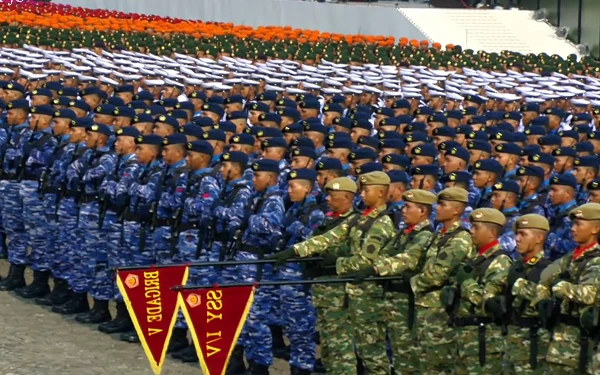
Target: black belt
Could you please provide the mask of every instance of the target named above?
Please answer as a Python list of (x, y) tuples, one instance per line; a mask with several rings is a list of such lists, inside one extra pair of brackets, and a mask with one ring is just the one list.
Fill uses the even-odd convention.
[(455, 318), (454, 319), (454, 323), (457, 327), (478, 326), (482, 324), (489, 324), (493, 323), (491, 318), (483, 317), (473, 317), (463, 318), (457, 317)]
[(384, 288), (386, 291), (397, 292), (405, 294), (413, 294), (412, 289), (409, 282), (397, 280), (398, 281), (385, 281), (384, 284)]
[(2, 180), (12, 181), (17, 179), (18, 176), (14, 173), (7, 173), (2, 175)]
[(232, 236), (226, 233), (215, 233), (213, 237), (213, 241), (222, 242), (228, 242), (232, 240)]
[(44, 191), (45, 194), (58, 194), (59, 192), (59, 188), (55, 187), (47, 187), (49, 188), (45, 188)]
[(98, 200), (98, 196), (94, 194), (90, 195), (85, 195), (81, 197), (79, 202), (84, 204), (94, 202)]
[(39, 178), (35, 176), (25, 176), (21, 178), (21, 181), (39, 181)]
[(189, 223), (184, 223), (179, 225), (178, 228), (176, 228), (178, 232), (181, 232), (194, 229), (199, 229), (200, 227), (200, 223), (198, 222), (187, 222)]
[(142, 223), (143, 222), (149, 222), (150, 218), (149, 215), (142, 215), (138, 213), (127, 211), (124, 216), (124, 220), (127, 221), (138, 222)]
[(568, 315), (560, 314), (559, 317), (559, 322), (560, 322), (567, 325), (579, 328), (581, 327), (580, 320), (581, 319)]
[(114, 204), (114, 203), (109, 202), (107, 206), (107, 210), (109, 210), (115, 213), (117, 213), (121, 212), (124, 208), (124, 206)]
[(173, 220), (171, 219), (157, 219), (155, 223), (154, 227), (159, 227), (170, 226), (173, 224)]
[(537, 329), (541, 327), (541, 323), (539, 319), (537, 318), (517, 318), (516, 320), (516, 324), (518, 327), (525, 328), (535, 328)]

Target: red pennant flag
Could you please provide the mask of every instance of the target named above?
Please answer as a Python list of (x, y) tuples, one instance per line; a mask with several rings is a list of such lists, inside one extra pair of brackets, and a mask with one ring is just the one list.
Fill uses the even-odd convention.
[(183, 266), (162, 267), (142, 269), (117, 271), (117, 283), (145, 352), (149, 360), (155, 375), (159, 374), (163, 365), (168, 345), (177, 316), (178, 306), (178, 293), (172, 287), (185, 284), (188, 277), (188, 266)]
[(195, 346), (203, 371), (203, 375), (224, 375), (231, 355), (252, 304), (254, 295), (254, 286), (222, 287), (217, 286), (212, 288), (188, 290), (180, 291), (179, 302), (187, 322), (194, 341)]

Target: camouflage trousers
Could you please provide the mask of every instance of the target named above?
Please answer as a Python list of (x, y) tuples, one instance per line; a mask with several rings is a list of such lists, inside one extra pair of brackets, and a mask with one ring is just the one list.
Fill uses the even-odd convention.
[(31, 248), (30, 256), (31, 268), (35, 271), (49, 271), (51, 268), (53, 249), (52, 235), (55, 233), (47, 223), (44, 207), (44, 201), (39, 199), (38, 192), (38, 181), (22, 181), (20, 193), (23, 203), (23, 219), (25, 232), (27, 233), (28, 241), (27, 245)]
[(350, 295), (348, 307), (352, 330), (358, 356), (362, 359), (367, 374), (380, 375), (390, 375), (390, 365), (386, 350), (386, 334), (384, 317), (385, 305), (382, 294), (382, 290), (376, 293), (367, 290), (361, 295)]
[(480, 356), (479, 341), (480, 327), (476, 326), (467, 326), (456, 329), (456, 340), (458, 347), (459, 359), (455, 365), (457, 375), (488, 375), (496, 373), (501, 373), (503, 370), (503, 355), (505, 347), (504, 340), (499, 327), (488, 323), (485, 327), (485, 362), (482, 367), (480, 363)]
[(542, 375), (546, 373), (547, 369), (545, 358), (549, 342), (549, 334), (547, 330), (543, 329), (537, 329), (537, 365), (535, 369), (531, 366), (529, 359), (531, 344), (531, 336), (530, 329), (516, 326), (508, 326), (509, 334), (505, 337), (506, 355), (506, 369), (505, 374), (510, 375), (517, 374), (538, 375)]
[(397, 292), (387, 292), (385, 296), (386, 309), (385, 314), (385, 321), (392, 351), (392, 355), (394, 367), (397, 374), (418, 374), (420, 365), (418, 356), (419, 352), (416, 330), (408, 328), (408, 317), (409, 313), (408, 302), (409, 300), (408, 295)]
[[(548, 364), (548, 373), (551, 374), (577, 374), (580, 352), (580, 332), (579, 328), (559, 323), (555, 328), (548, 350), (546, 357)], [(588, 369), (591, 361), (593, 363), (591, 354), (594, 345), (591, 339), (588, 345), (589, 351), (587, 354), (590, 361), (588, 361)]]
[(345, 290), (344, 285), (335, 285), (315, 284), (312, 289), (313, 293), (313, 305), (315, 306), (317, 315), (317, 328), (320, 334), (321, 341), (320, 345), (321, 351), (321, 359), (326, 369), (328, 375), (344, 375), (356, 373), (356, 358), (350, 325), (350, 319), (348, 310), (344, 303), (345, 297)]
[(28, 236), (25, 231), (23, 219), (23, 202), (20, 193), (21, 184), (15, 181), (8, 181), (4, 180), (0, 182), (0, 194), (2, 213), (3, 226), (5, 230), (8, 250), (8, 259), (11, 264), (20, 265), (26, 265), (28, 262), (27, 250)]
[(420, 355), (421, 373), (425, 375), (451, 374), (455, 373), (454, 369), (458, 355), (454, 328), (448, 327), (448, 316), (442, 307), (434, 307), (428, 308), (417, 306), (416, 320), (417, 336), (420, 346)]

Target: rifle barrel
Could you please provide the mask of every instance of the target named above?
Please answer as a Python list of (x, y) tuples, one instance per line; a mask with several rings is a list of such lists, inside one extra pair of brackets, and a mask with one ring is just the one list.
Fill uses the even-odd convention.
[[(339, 278), (308, 280), (293, 280), (271, 281), (261, 281), (255, 282), (239, 283), (216, 285), (217, 288), (231, 287), (248, 286), (256, 285), (259, 286), (270, 286), (293, 285), (331, 284), (335, 284), (352, 282), (356, 279), (350, 278), (345, 278), (341, 277)], [(170, 289), (177, 290), (188, 290), (212, 288), (216, 286), (198, 285), (187, 285), (183, 286), (175, 286)], [(402, 279), (402, 276), (394, 276), (390, 277), (373, 277), (367, 278), (361, 281), (374, 282), (396, 280)]]
[[(122, 267), (116, 269), (119, 270), (132, 270), (150, 268), (161, 268), (173, 266), (177, 266), (186, 265), (192, 267), (228, 266), (246, 265), (261, 264), (268, 264), (275, 263), (275, 260), (265, 259), (256, 259), (258, 260), (235, 261), (227, 261), (205, 262), (195, 262), (175, 264), (154, 265), (143, 267), (138, 266)], [(285, 261), (291, 263), (302, 263), (314, 261), (321, 261), (324, 259), (321, 257), (308, 257), (306, 258), (293, 258)]]

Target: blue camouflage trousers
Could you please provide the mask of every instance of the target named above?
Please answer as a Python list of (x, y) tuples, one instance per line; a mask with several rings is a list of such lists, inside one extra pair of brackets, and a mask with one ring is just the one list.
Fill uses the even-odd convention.
[[(124, 221), (122, 231), (123, 229), (123, 245), (121, 249), (121, 253), (117, 258), (119, 259), (114, 263), (118, 263), (119, 266), (147, 266), (155, 263), (151, 248), (151, 237), (146, 227), (143, 231), (140, 223), (135, 221)], [(119, 301), (123, 301), (123, 298), (115, 284), (114, 291), (115, 300)], [(141, 237), (141, 233), (145, 233), (143, 253), (140, 245)]]
[(57, 209), (56, 201), (57, 195), (53, 193), (51, 194), (46, 194), (42, 197), (43, 213), (45, 221), (45, 235), (46, 239), (44, 256), (48, 259), (49, 269), (56, 278), (55, 271), (55, 266), (57, 254), (57, 239), (59, 231), (59, 227)]
[(111, 210), (107, 210), (103, 222), (102, 230), (105, 241), (106, 251), (106, 268), (103, 270), (97, 268), (94, 289), (97, 291), (94, 298), (102, 300), (110, 300), (114, 295), (114, 291), (116, 287), (114, 278), (115, 276), (114, 268), (124, 266), (128, 263), (128, 259), (124, 259), (125, 255), (122, 250), (123, 248), (121, 240), (122, 234), (122, 224), (117, 220), (119, 219), (117, 213)]
[[(269, 366), (273, 363), (272, 350), (272, 337), (268, 322), (268, 315), (271, 309), (271, 302), (273, 298), (274, 292), (273, 288), (261, 286), (255, 289), (254, 302), (251, 308), (239, 339), (237, 345), (243, 345), (246, 355), (247, 361), (264, 366)], [(257, 275), (257, 265), (241, 265), (223, 269), (222, 276), (224, 283), (243, 282), (252, 282), (256, 281)], [(234, 256), (234, 260), (239, 261), (259, 259), (257, 255), (249, 252), (238, 251)], [(265, 266), (262, 274), (274, 274), (271, 266)]]
[[(313, 339), (315, 333), (316, 319), (316, 313), (311, 300), (310, 289), (303, 285), (282, 285), (279, 290), (281, 315), (281, 320), (284, 332), (290, 343), (290, 365), (302, 369), (312, 371), (315, 362), (316, 354), (316, 344)], [(279, 268), (279, 278), (282, 280), (303, 280), (303, 275), (301, 265), (297, 263), (289, 263)]]
[(8, 252), (8, 259), (11, 264), (20, 265), (27, 265), (27, 248), (28, 238), (24, 228), (23, 215), (23, 203), (20, 192), (21, 188), (21, 183), (14, 181), (8, 181), (4, 180), (0, 182), (0, 198), (2, 201), (2, 213), (3, 225), (6, 233)]
[(155, 228), (153, 233), (151, 233), (152, 238), (151, 245), (151, 252), (154, 258), (156, 264), (168, 264), (172, 263), (171, 258), (172, 258), (171, 251), (171, 243), (170, 243), (172, 234), (170, 226), (162, 226)]
[(78, 227), (77, 216), (77, 205), (74, 198), (68, 197), (63, 197), (59, 203), (58, 210), (58, 220), (59, 222), (57, 235), (55, 256), (52, 268), (54, 277), (66, 280), (72, 291), (78, 293), (86, 292), (85, 283), (76, 284), (79, 280), (75, 277), (76, 270), (81, 269), (82, 256), (79, 251), (81, 240), (80, 235), (81, 231)]
[(79, 249), (82, 259), (79, 269), (75, 276), (80, 284), (85, 285), (85, 292), (89, 292), (94, 299), (108, 300), (112, 294), (112, 289), (107, 289), (102, 280), (105, 280), (108, 266), (108, 260), (106, 248), (106, 237), (104, 232), (100, 230), (98, 225), (99, 205), (97, 201), (92, 201), (81, 205), (79, 216), (78, 228), (81, 230), (83, 240)]
[(24, 229), (27, 235), (27, 244), (31, 249), (30, 256), (31, 268), (36, 271), (50, 271), (52, 260), (52, 252), (48, 249), (53, 245), (52, 240), (48, 242), (48, 232), (50, 232), (50, 227), (47, 223), (45, 212), (44, 201), (39, 199), (38, 192), (39, 183), (36, 181), (22, 181), (21, 184), (20, 196), (23, 203), (23, 217)]
[[(191, 229), (179, 233), (177, 245), (177, 252), (172, 259), (173, 263), (186, 263), (196, 261), (197, 244), (199, 239), (199, 229)], [(203, 268), (195, 267), (189, 267), (189, 273), (187, 283), (189, 285), (200, 285), (200, 281), (203, 270)], [(180, 328), (187, 329), (188, 327), (182, 312), (180, 308), (178, 312), (175, 328)], [(198, 261), (202, 261), (199, 258)]]

